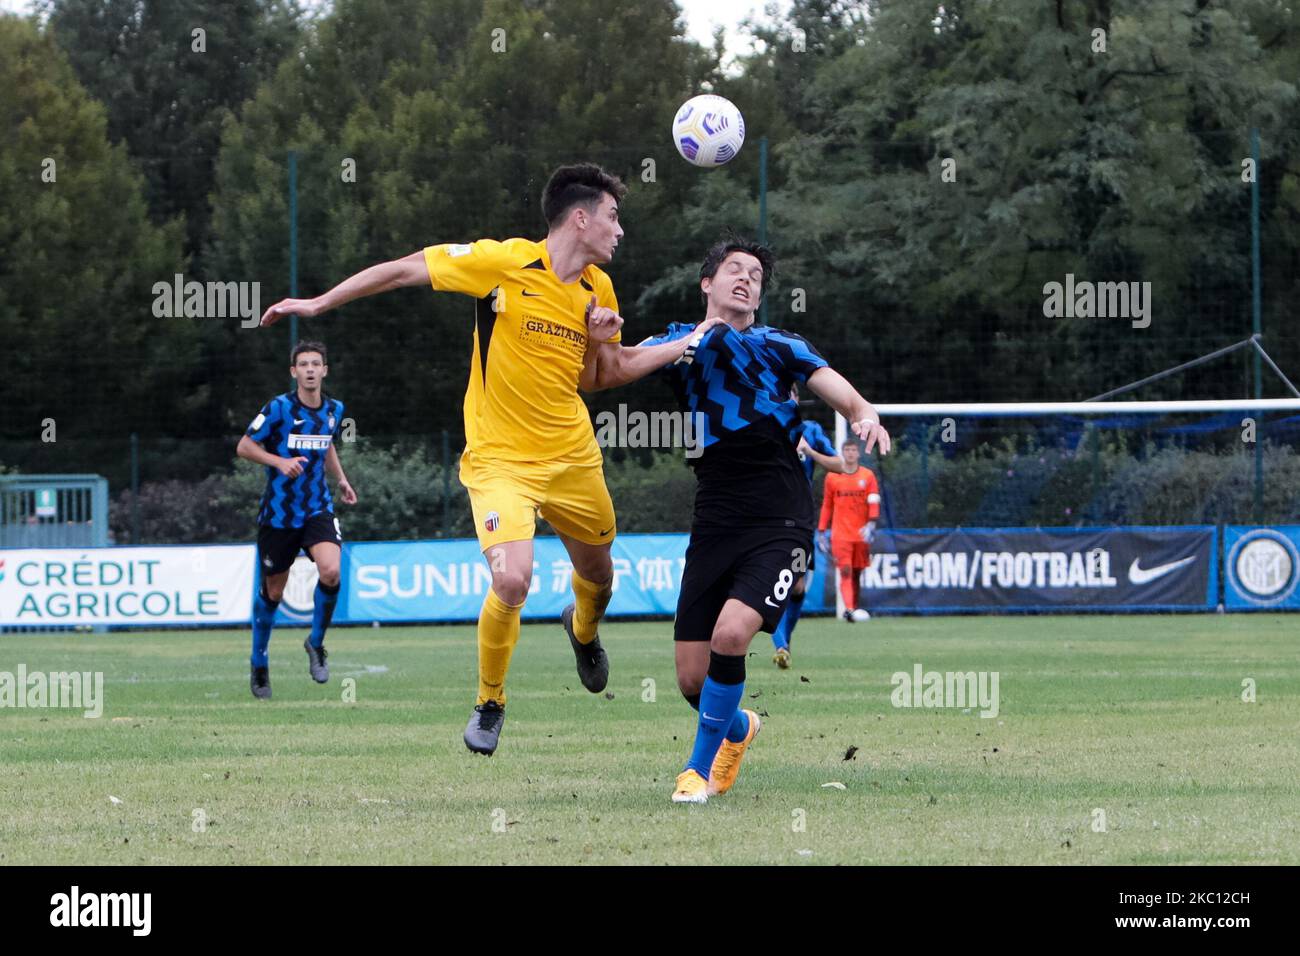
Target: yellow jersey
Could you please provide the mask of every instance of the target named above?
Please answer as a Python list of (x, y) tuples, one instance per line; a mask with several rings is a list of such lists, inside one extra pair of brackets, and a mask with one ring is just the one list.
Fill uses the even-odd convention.
[(576, 282), (565, 284), (554, 274), (545, 242), (514, 238), (500, 241), (486, 239), (466, 244), (439, 244), (423, 249), (432, 289), (471, 295), (476, 300), (473, 351), (464, 408), (466, 447), (476, 458), (512, 461), (543, 461), (582, 452), (600, 458), (587, 408), (577, 393), (587, 342), (585, 309), (594, 293), (598, 305), (619, 309), (610, 278), (595, 265), (587, 265)]

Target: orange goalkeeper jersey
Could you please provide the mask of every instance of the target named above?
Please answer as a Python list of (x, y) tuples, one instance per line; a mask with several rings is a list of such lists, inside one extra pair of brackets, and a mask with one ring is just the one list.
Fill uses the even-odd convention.
[(830, 527), (834, 539), (859, 539), (859, 530), (871, 520), (875, 520), (879, 514), (880, 496), (876, 477), (871, 470), (860, 466), (853, 474), (828, 473), (825, 479), (823, 503), (818, 526), (820, 532)]

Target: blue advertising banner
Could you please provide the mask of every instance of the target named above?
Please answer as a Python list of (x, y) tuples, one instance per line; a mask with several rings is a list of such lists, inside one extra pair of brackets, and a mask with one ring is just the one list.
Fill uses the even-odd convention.
[(1292, 610), (1300, 608), (1300, 594), (1296, 585), (1300, 579), (1300, 526), (1255, 527), (1229, 525), (1224, 530), (1225, 608), (1229, 610), (1263, 609)]
[(870, 611), (887, 610), (928, 612), (1082, 610), (1195, 610), (1215, 607), (1217, 587), (1216, 536), (1214, 526), (1089, 529), (944, 529), (878, 532), (863, 579), (862, 602)]
[[(476, 620), (491, 580), (489, 568), (473, 539), (400, 542), (345, 543), (343, 559), (344, 588), (333, 619), (338, 623)], [(614, 593), (607, 611), (608, 617), (675, 614), (688, 536), (684, 534), (620, 535), (613, 543)], [(532, 586), (523, 611), (523, 619), (556, 618), (572, 599), (571, 564), (559, 538), (539, 535), (535, 540)], [(810, 584), (804, 609), (815, 613), (823, 608), (820, 573)], [(306, 620), (310, 620), (310, 602), (303, 608)], [(304, 585), (295, 591), (305, 597), (309, 590)]]

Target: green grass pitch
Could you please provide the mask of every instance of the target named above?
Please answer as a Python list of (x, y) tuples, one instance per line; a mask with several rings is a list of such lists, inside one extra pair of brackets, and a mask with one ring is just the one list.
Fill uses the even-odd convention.
[[(767, 635), (758, 635), (749, 662), (745, 705), (768, 714), (733, 791), (702, 806), (672, 805), (668, 795), (692, 740), (695, 718), (674, 687), (670, 623), (606, 623), (601, 632), (612, 661), (609, 695), (590, 695), (578, 684), (566, 638), (557, 624), (526, 625), (513, 661), (502, 746), (491, 759), (469, 754), (460, 739), (473, 697), (475, 649), (473, 627), (337, 628), (329, 636), (331, 683), (317, 686), (307, 676), (302, 629), (280, 629), (271, 642), (273, 702), (257, 702), (248, 694), (246, 631), (0, 635), (0, 671), (103, 671), (106, 709), (98, 720), (65, 710), (0, 709), (0, 864), (278, 863), (1213, 864), (1300, 862), (1300, 671), (1297, 618), (1280, 615), (880, 618), (856, 627), (826, 618), (804, 619), (795, 636), (793, 670), (775, 670)], [(992, 719), (954, 709), (902, 709), (891, 706), (891, 675), (920, 663), (930, 671), (998, 671), (1001, 713)], [(344, 678), (355, 680), (355, 702), (343, 701)], [(1245, 679), (1255, 682), (1257, 701), (1242, 701)]]

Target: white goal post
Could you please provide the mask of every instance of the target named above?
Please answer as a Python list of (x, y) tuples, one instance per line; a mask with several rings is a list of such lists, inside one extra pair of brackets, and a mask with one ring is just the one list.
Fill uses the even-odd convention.
[[(1277, 399), (1239, 399), (1217, 400), (1036, 402), (974, 403), (883, 403), (874, 405), (896, 446), (903, 430), (900, 426), (905, 419), (922, 417), (935, 419), (972, 417), (991, 418), (1001, 417), (1088, 416), (1103, 416), (1135, 414), (1163, 415), (1241, 413), (1247, 416), (1260, 413), (1285, 412), (1300, 413), (1300, 398)], [(837, 452), (850, 435), (847, 421), (837, 413), (835, 417), (834, 439)], [(835, 590), (837, 617), (845, 609), (837, 586)], [(821, 559), (829, 561), (829, 557), (822, 554)]]
[[(1031, 402), (991, 403), (899, 403), (874, 405), (888, 430), (888, 417), (971, 417), (1058, 415), (1106, 415), (1132, 413), (1163, 414), (1269, 411), (1300, 411), (1300, 399), (1154, 401)], [(842, 415), (835, 414), (835, 443), (837, 450), (848, 437), (848, 425)]]

